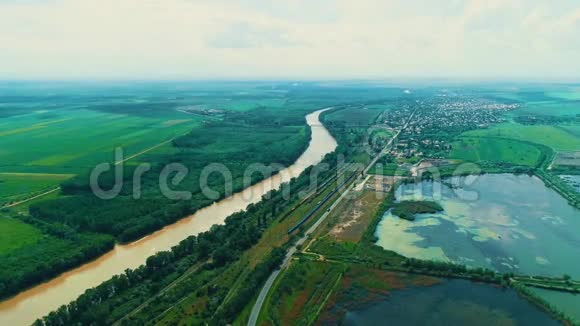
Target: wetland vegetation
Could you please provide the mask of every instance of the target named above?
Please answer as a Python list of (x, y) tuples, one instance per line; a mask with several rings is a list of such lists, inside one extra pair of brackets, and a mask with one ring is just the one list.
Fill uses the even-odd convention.
[[(415, 184), (403, 184), (397, 190), (397, 200), (403, 202), (409, 200), (436, 199), (442, 208), (442, 212), (417, 215), (414, 222), (403, 221), (393, 217), (394, 212), (387, 212), (377, 228), (378, 244), (389, 250), (393, 250), (409, 257), (454, 262), (479, 267), (491, 268), (501, 272), (510, 272), (534, 275), (560, 276), (567, 273), (580, 278), (580, 269), (570, 262), (576, 254), (580, 238), (574, 230), (580, 228), (579, 210), (569, 205), (558, 193), (544, 186), (541, 180), (525, 175), (488, 174), (477, 177), (466, 177), (451, 179), (448, 184), (437, 181), (425, 181)], [(553, 245), (544, 246), (545, 242)]]
[(397, 216), (404, 219), (411, 221), (415, 220), (415, 215), (418, 214), (436, 213), (444, 210), (442, 206), (437, 203), (433, 201), (422, 201), (408, 200), (406, 201), (401, 201), (393, 204), (392, 209), (392, 213)]
[[(462, 280), (440, 280), (440, 283), (430, 286), (417, 286), (393, 291), (379, 299), (363, 305), (344, 308), (342, 323), (346, 325), (364, 325), (375, 324), (387, 319), (395, 324), (416, 325), (422, 325), (426, 319), (432, 325), (559, 325), (550, 316), (524, 300), (515, 291)], [(341, 306), (336, 304), (329, 308), (328, 316), (332, 316), (332, 312)], [(350, 292), (342, 295), (349, 296)]]
[[(8, 163), (0, 167), (0, 199), (6, 204), (30, 198), (58, 186), (58, 191), (1, 211), (0, 228), (12, 231), (0, 241), (0, 262), (9, 266), (0, 273), (0, 292), (4, 297), (106, 252), (116, 244), (136, 240), (214, 202), (201, 195), (198, 179), (206, 163), (221, 162), (233, 172), (232, 190), (242, 190), (242, 172), (251, 163), (290, 165), (305, 149), (312, 134), (304, 120), (305, 114), (324, 107), (334, 108), (322, 113), (320, 118), (339, 146), (324, 159), (331, 169), (319, 175), (328, 182), (312, 190), (307, 173), (289, 182), (293, 193), (314, 191), (306, 200), (294, 196), (285, 200), (279, 191), (227, 219), (224, 225), (215, 226), (147, 259), (142, 266), (111, 278), (36, 323), (50, 325), (77, 323), (170, 324), (184, 323), (245, 324), (262, 285), (284, 258), (285, 252), (341, 195), (331, 192), (338, 184), (339, 162), (367, 165), (376, 154), (382, 155), (366, 177), (352, 182), (353, 197), (343, 200), (298, 250), (288, 268), (283, 269), (266, 299), (258, 322), (299, 320), (306, 324), (340, 320), (348, 325), (387, 317), (411, 323), (427, 317), (461, 323), (532, 323), (572, 322), (573, 315), (559, 300), (540, 300), (529, 292), (522, 277), (544, 275), (540, 285), (556, 284), (565, 273), (575, 285), (580, 273), (574, 263), (580, 238), (572, 231), (580, 228), (578, 210), (579, 196), (571, 177), (578, 166), (573, 153), (580, 150), (574, 86), (520, 86), (516, 91), (500, 87), (436, 88), (369, 87), (364, 84), (256, 83), (163, 84), (113, 87), (117, 95), (101, 97), (102, 85), (85, 86), (81, 96), (72, 100), (66, 87), (60, 96), (33, 96), (20, 89), (0, 120), (0, 140), (6, 140)], [(124, 185), (117, 199), (102, 201), (92, 195), (87, 180), (90, 165), (113, 161), (112, 148), (126, 145)], [(166, 199), (155, 186), (162, 165), (180, 162), (189, 167), (188, 177), (174, 189), (191, 191), (192, 197), (185, 201)], [(153, 162), (151, 173), (143, 176), (142, 200), (132, 200), (132, 173), (141, 162)], [(288, 234), (288, 230), (328, 196), (332, 198), (299, 229)], [(222, 179), (217, 175), (208, 180), (220, 199), (226, 194)], [(34, 142), (39, 150), (20, 155), (23, 142)], [(69, 138), (83, 129), (88, 129), (76, 142)], [(477, 292), (474, 298), (461, 297), (460, 291)], [(112, 174), (103, 176), (104, 186), (111, 186)], [(444, 295), (450, 299), (438, 305), (430, 303)], [(84, 137), (103, 141), (88, 145)], [(516, 292), (539, 308), (517, 297)], [(61, 147), (47, 146), (47, 139)], [(88, 128), (93, 123), (107, 128)], [(49, 111), (46, 102), (56, 103)], [(408, 313), (397, 313), (396, 306)], [(256, 175), (252, 183), (264, 177)]]

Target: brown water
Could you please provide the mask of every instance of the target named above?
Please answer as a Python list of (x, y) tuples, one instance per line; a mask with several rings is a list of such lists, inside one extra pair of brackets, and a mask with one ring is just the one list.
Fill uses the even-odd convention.
[(306, 116), (307, 123), (311, 126), (312, 136), (308, 147), (292, 166), (288, 167), (272, 177), (203, 209), (199, 209), (196, 213), (135, 242), (123, 245), (116, 245), (114, 249), (97, 259), (23, 292), (14, 297), (0, 303), (0, 325), (21, 325), (30, 324), (40, 317), (75, 299), (87, 289), (94, 287), (129, 268), (135, 268), (143, 264), (148, 257), (160, 251), (168, 250), (190, 235), (194, 235), (207, 230), (213, 225), (223, 223), (226, 217), (238, 211), (243, 210), (251, 203), (259, 202), (262, 196), (271, 190), (278, 189), (280, 185), (299, 175), (306, 167), (319, 163), (325, 154), (332, 152), (337, 146), (336, 141), (321, 124), (319, 120), (320, 113), (329, 109), (324, 109), (312, 113)]

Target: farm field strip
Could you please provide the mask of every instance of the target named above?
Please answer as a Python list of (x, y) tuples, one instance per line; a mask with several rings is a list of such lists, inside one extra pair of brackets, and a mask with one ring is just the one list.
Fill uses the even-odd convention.
[(567, 132), (560, 129), (555, 126), (543, 125), (523, 125), (512, 123), (505, 123), (485, 129), (474, 130), (465, 133), (461, 136), (488, 137), (493, 137), (508, 138), (536, 143), (550, 147), (557, 151), (572, 151), (580, 148), (580, 138), (574, 136)]
[(452, 144), (453, 147), (449, 157), (453, 159), (459, 159), (474, 162), (484, 161), (505, 162), (521, 165), (534, 166), (539, 160), (541, 153), (539, 149), (532, 145), (518, 140), (504, 139), (489, 137), (461, 137)]
[(11, 251), (35, 242), (42, 238), (42, 233), (36, 228), (19, 220), (0, 216), (0, 228), (5, 235), (0, 236), (0, 255), (8, 253)]
[(176, 120), (173, 116), (152, 118), (82, 110), (54, 110), (57, 117), (52, 120), (39, 122), (37, 114), (15, 117), (13, 123), (3, 122), (0, 126), (0, 139), (3, 145), (0, 151), (0, 201), (4, 202), (18, 200), (55, 186), (75, 175), (86, 171), (96, 164), (111, 161), (114, 148), (119, 147), (123, 148), (126, 161), (157, 149), (168, 143), (175, 137), (183, 134), (199, 125), (199, 119), (184, 115), (187, 119)]
[(73, 174), (59, 174), (37, 173), (10, 173), (0, 172), (0, 206), (6, 202), (10, 202), (17, 201), (33, 195), (50, 188), (74, 176)]

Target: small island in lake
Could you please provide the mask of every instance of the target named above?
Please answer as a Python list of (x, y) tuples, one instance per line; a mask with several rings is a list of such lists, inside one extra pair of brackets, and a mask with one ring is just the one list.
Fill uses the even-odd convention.
[(391, 213), (399, 217), (411, 221), (415, 221), (415, 214), (431, 213), (435, 213), (443, 211), (443, 207), (441, 207), (438, 203), (431, 201), (402, 201), (394, 204)]

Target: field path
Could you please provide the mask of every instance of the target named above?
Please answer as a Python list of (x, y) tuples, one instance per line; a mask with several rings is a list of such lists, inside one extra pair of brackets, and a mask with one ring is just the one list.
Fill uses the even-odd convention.
[[(0, 206), (0, 209), (14, 207), (25, 203), (53, 193), (59, 190), (61, 186), (57, 186), (47, 191), (29, 198), (6, 205)], [(115, 162), (113, 165), (116, 166), (120, 164), (128, 161), (132, 159), (140, 156), (155, 149), (164, 145), (172, 141), (177, 138), (177, 136), (170, 139), (155, 145), (142, 151), (132, 155), (120, 161)]]
[(56, 187), (51, 189), (45, 192), (27, 199), (16, 202), (9, 204), (5, 205), (1, 207), (0, 208), (8, 208), (16, 206), (33, 200), (44, 196), (52, 193), (60, 189), (60, 185)]
[(172, 137), (172, 138), (166, 141), (160, 143), (130, 156), (120, 161), (115, 162), (114, 164), (115, 166), (130, 160), (134, 158), (142, 155), (148, 152), (166, 144), (172, 141), (178, 137), (176, 136), (177, 137)]

